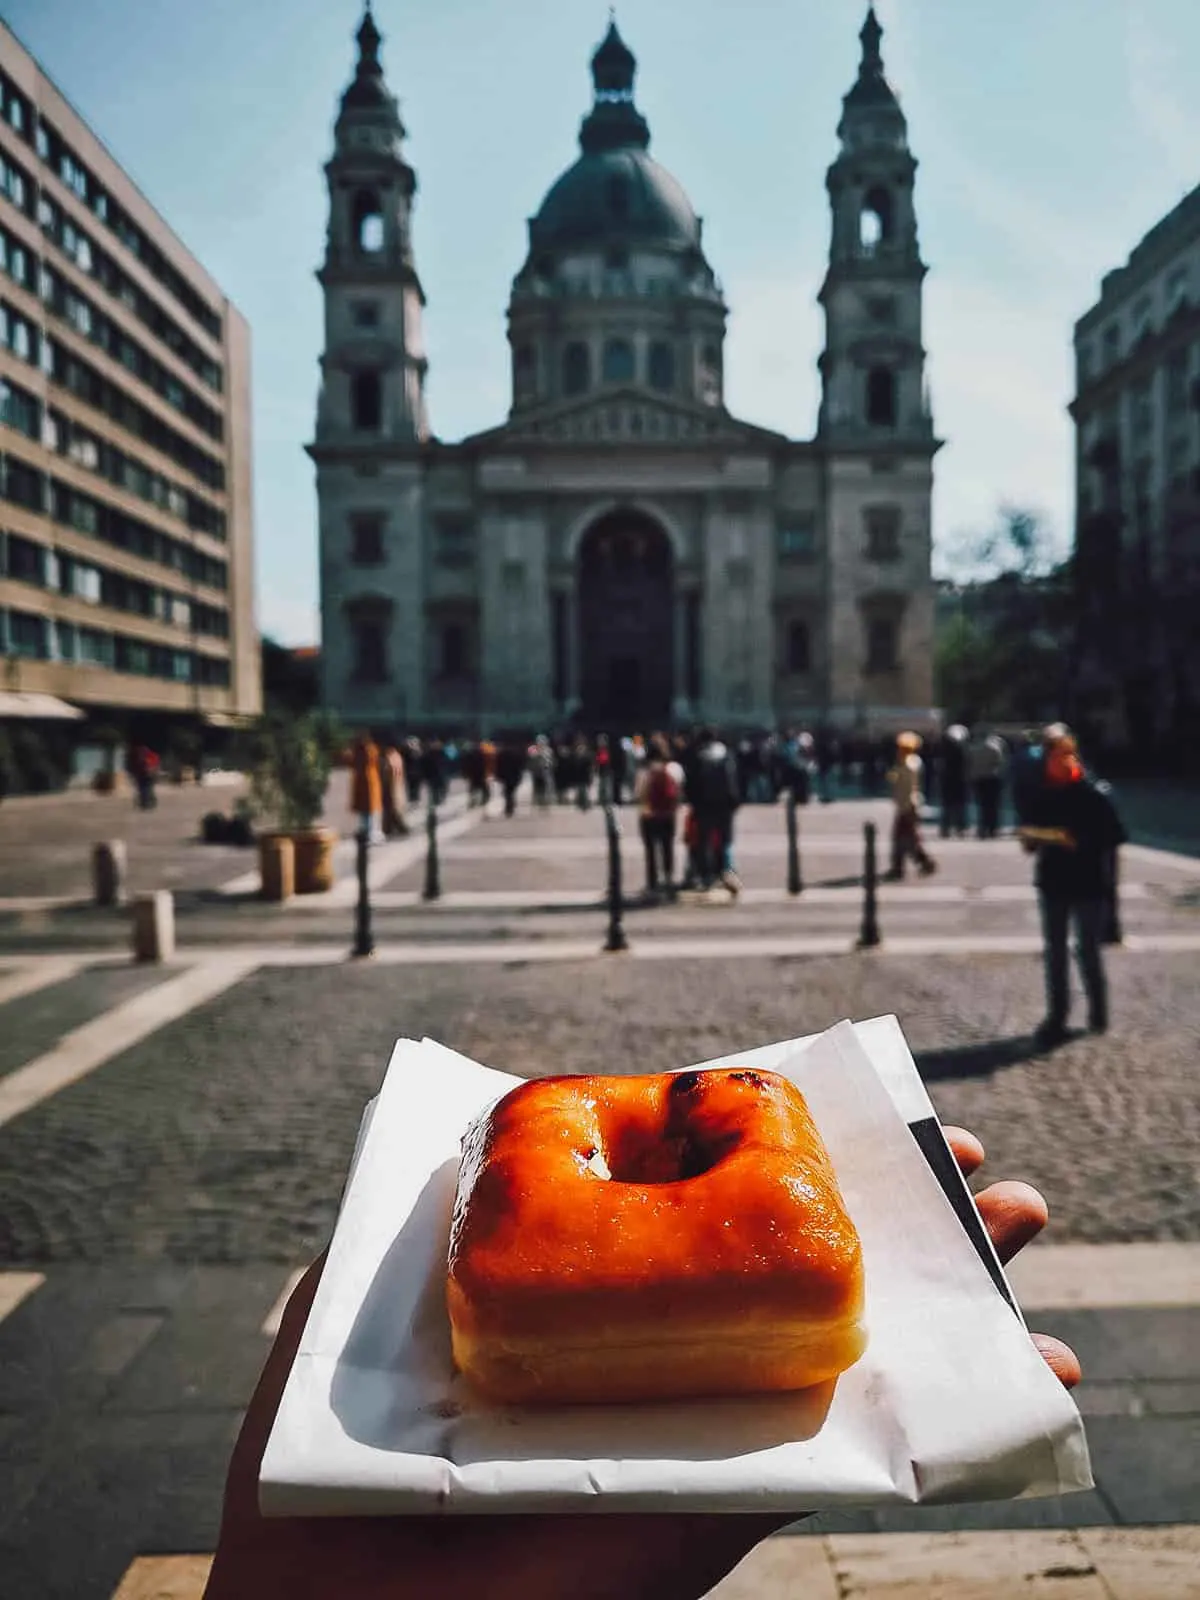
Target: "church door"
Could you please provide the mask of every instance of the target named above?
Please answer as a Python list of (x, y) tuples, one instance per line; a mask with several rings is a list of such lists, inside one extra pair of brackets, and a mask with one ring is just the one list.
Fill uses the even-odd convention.
[(583, 539), (579, 561), (579, 607), (581, 638), (582, 721), (592, 729), (623, 733), (666, 727), (670, 719), (673, 695), (673, 562), (670, 541), (659, 525), (641, 513), (617, 511), (595, 524)]

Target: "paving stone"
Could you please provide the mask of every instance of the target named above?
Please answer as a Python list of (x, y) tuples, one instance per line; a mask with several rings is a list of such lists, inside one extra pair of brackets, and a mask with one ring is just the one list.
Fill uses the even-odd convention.
[(1008, 1600), (1014, 1593), (1043, 1600), (1113, 1600), (1073, 1532), (1034, 1531), (967, 1535), (937, 1534), (876, 1537), (836, 1536), (829, 1541), (838, 1581), (840, 1600), (978, 1600)]
[(4, 1007), (0, 1039), (0, 1078), (52, 1048), (65, 1034), (155, 986), (182, 969), (178, 964), (149, 968), (131, 963), (119, 966), (101, 965), (89, 967), (68, 979)]
[(1140, 1416), (1147, 1407), (1142, 1394), (1132, 1382), (1090, 1382), (1085, 1372), (1085, 1380), (1075, 1392), (1073, 1397), (1082, 1416), (1086, 1418), (1096, 1416)]
[(1093, 1418), (1087, 1428), (1097, 1484), (1114, 1509), (1116, 1520), (1128, 1524), (1200, 1523), (1200, 1475), (1196, 1472), (1200, 1455), (1200, 1418), (1167, 1416), (1143, 1418)]
[(1077, 1537), (1116, 1600), (1194, 1600), (1200, 1589), (1200, 1528), (1190, 1527), (1146, 1529), (1133, 1528), (1081, 1530)]
[[(1139, 1385), (1139, 1392), (1149, 1412), (1162, 1415), (1200, 1415), (1200, 1378), (1182, 1382), (1145, 1382)], [(1200, 1357), (1194, 1365), (1200, 1368)]]
[(140, 1557), (127, 1572), (121, 1586), (113, 1600), (201, 1600), (211, 1567), (211, 1558), (206, 1556)]
[(841, 1594), (826, 1541), (822, 1539), (800, 1539), (783, 1536), (765, 1540), (724, 1580), (709, 1592), (708, 1600), (841, 1600)]

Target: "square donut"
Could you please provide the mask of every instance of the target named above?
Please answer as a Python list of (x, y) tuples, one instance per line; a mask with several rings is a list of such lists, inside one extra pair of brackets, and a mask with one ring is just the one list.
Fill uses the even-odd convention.
[(449, 1249), (447, 1299), (455, 1361), (472, 1385), (489, 1400), (516, 1404), (615, 1403), (799, 1389), (827, 1381), (855, 1363), (866, 1346), (861, 1242), (844, 1206), (829, 1155), (799, 1090), (780, 1074), (732, 1068), (634, 1077), (551, 1077), (513, 1089), (473, 1126), (464, 1143)]

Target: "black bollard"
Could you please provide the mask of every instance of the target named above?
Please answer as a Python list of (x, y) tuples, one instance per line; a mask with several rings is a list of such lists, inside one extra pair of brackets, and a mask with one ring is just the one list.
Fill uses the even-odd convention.
[(423, 899), (428, 903), (441, 899), (440, 866), (438, 847), (438, 814), (436, 806), (431, 799), (427, 812), (427, 849), (426, 872)]
[(790, 896), (799, 896), (803, 890), (798, 843), (798, 811), (796, 793), (792, 790), (788, 793), (786, 807), (787, 839), (788, 858), (787, 863), (787, 890)]
[(357, 904), (355, 938), (352, 954), (352, 958), (366, 958), (374, 954), (374, 944), (372, 935), (368, 864), (369, 856), (369, 840), (365, 825), (359, 829), (357, 841), (358, 900)]
[(609, 872), (608, 895), (609, 923), (605, 951), (614, 953), (627, 951), (629, 947), (623, 926), (623, 894), (621, 848), (621, 828), (612, 804), (605, 805), (606, 826), (609, 852)]
[(1115, 946), (1123, 943), (1123, 931), (1120, 914), (1119, 891), (1120, 868), (1118, 850), (1114, 849), (1106, 854), (1104, 866), (1104, 894), (1105, 906), (1102, 945)]
[(868, 822), (864, 826), (865, 848), (863, 882), (864, 892), (863, 920), (857, 948), (864, 949), (877, 947), (881, 942), (877, 910), (877, 886), (876, 825)]

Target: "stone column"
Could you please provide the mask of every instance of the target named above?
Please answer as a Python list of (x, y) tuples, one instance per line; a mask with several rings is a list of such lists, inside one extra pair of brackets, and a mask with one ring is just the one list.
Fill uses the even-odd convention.
[(677, 588), (673, 598), (673, 689), (672, 706), (674, 719), (678, 722), (686, 722), (692, 717), (692, 708), (688, 690), (688, 661), (690, 593), (687, 589)]

